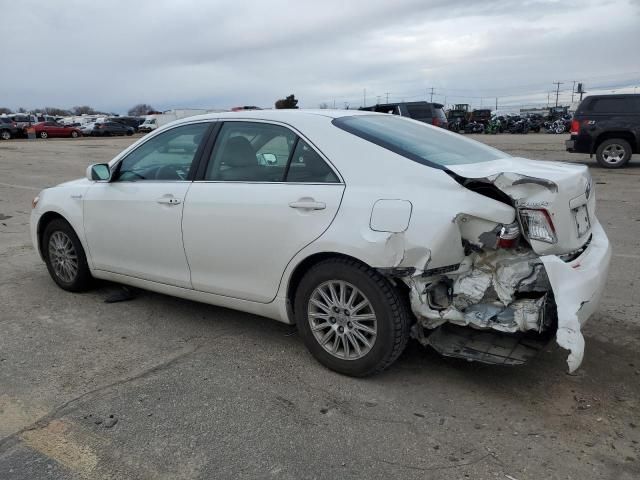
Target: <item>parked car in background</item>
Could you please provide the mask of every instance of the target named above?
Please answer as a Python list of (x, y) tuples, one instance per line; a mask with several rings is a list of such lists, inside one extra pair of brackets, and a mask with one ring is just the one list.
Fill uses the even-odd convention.
[(120, 123), (126, 126), (133, 128), (134, 132), (137, 132), (140, 124), (144, 122), (144, 118), (140, 117), (122, 116), (118, 117), (110, 117), (106, 120), (109, 122), (115, 122)]
[(516, 158), (463, 136), (398, 116), (356, 111), (265, 110), (201, 115), (170, 124), (142, 138), (109, 162), (88, 166), (84, 178), (41, 191), (34, 200), (30, 223), (32, 242), (56, 284), (67, 291), (84, 291), (98, 278), (261, 315), (294, 325), (313, 356), (327, 367), (348, 375), (361, 376), (378, 372), (395, 362), (411, 336), (447, 356), (502, 365), (524, 364), (554, 339), (569, 352), (568, 367), (573, 372), (583, 360), (584, 344), (581, 327), (595, 311), (605, 286), (611, 253), (609, 241), (596, 216), (596, 198), (587, 166)]
[(90, 122), (92, 123), (87, 123), (77, 128), (79, 128), (80, 129), (83, 136), (91, 136), (94, 128), (96, 124), (96, 122)]
[(43, 139), (54, 137), (69, 137), (76, 138), (82, 135), (82, 132), (76, 127), (65, 126), (56, 122), (47, 121), (47, 122), (36, 123), (34, 126), (36, 136)]
[(11, 118), (3, 115), (0, 119), (0, 139), (5, 140), (9, 140), (10, 138), (14, 138), (18, 136), (19, 131), (16, 124)]
[(480, 123), (486, 126), (491, 120), (492, 111), (489, 109), (474, 109), (471, 113), (470, 121), (473, 122)]
[(121, 123), (109, 121), (107, 121), (100, 123), (95, 123), (91, 133), (91, 135), (96, 136), (116, 136), (133, 135), (134, 129)]
[(406, 117), (436, 126), (444, 128), (448, 128), (448, 122), (442, 104), (436, 103), (431, 103), (424, 101), (418, 101), (414, 102), (405, 102), (395, 103), (377, 104), (373, 106), (360, 108), (359, 110), (375, 112), (392, 114)]
[(15, 122), (18, 129), (18, 136), (25, 136), (24, 132), (26, 128), (33, 124), (38, 123), (38, 121), (35, 115), (24, 113), (20, 113), (16, 114), (12, 114), (8, 116)]
[(153, 116), (149, 116), (145, 118), (145, 120), (139, 125), (138, 130), (140, 132), (147, 133), (152, 131), (158, 128), (158, 124), (157, 119)]
[(618, 95), (594, 95), (586, 97), (577, 108), (570, 125), (571, 138), (564, 143), (568, 152), (595, 154), (597, 162), (604, 168), (620, 168), (625, 166), (631, 159), (633, 153), (640, 153), (640, 94), (620, 94)]

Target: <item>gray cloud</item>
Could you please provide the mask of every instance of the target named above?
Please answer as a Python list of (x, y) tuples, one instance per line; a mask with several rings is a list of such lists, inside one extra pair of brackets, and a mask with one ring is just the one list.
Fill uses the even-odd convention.
[(435, 87), (436, 100), (460, 103), (492, 102), (489, 97), (501, 96), (501, 103), (544, 101), (553, 81), (583, 80), (587, 86), (640, 84), (640, 9), (634, 0), (599, 1), (593, 0), (468, 1), (380, 0), (356, 1), (333, 0), (315, 1), (256, 0), (180, 1), (40, 2), (21, 0), (0, 15), (0, 30), (11, 45), (1, 61), (6, 76), (0, 94), (0, 106), (20, 107), (90, 105), (107, 110), (122, 111), (141, 101), (163, 108), (186, 106), (219, 107), (248, 104), (271, 106), (276, 98), (295, 92), (304, 107), (316, 107), (321, 101), (360, 105), (365, 87), (369, 102), (390, 92), (391, 99), (424, 99), (427, 87)]

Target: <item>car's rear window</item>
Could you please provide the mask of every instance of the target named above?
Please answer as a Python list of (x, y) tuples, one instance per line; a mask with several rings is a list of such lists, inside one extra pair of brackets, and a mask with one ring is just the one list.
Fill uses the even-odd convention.
[(432, 117), (431, 108), (429, 105), (423, 105), (407, 104), (406, 107), (410, 118), (417, 119), (428, 119)]
[(465, 164), (485, 162), (509, 157), (509, 155), (496, 149), (439, 128), (416, 122), (399, 117), (383, 115), (358, 115), (337, 118), (332, 121), (334, 125), (350, 133), (419, 163), (438, 168), (442, 168), (448, 165)]

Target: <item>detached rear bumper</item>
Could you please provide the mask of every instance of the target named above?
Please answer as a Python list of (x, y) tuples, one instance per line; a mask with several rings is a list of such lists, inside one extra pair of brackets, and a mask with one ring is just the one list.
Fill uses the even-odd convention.
[(584, 351), (584, 339), (581, 332), (581, 327), (593, 314), (596, 310), (606, 284), (611, 256), (611, 249), (609, 241), (599, 222), (595, 222), (592, 228), (592, 236), (591, 241), (586, 250), (577, 258), (569, 262), (565, 262), (557, 256), (551, 255), (539, 257), (544, 265), (554, 294), (558, 318), (557, 343), (571, 352), (567, 360), (570, 372), (576, 370), (582, 362)]

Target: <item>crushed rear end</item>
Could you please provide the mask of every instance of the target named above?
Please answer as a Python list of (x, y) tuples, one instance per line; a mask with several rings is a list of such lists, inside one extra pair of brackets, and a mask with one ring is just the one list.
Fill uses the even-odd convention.
[[(586, 167), (559, 163), (509, 158), (487, 163), (449, 166), (449, 174), (464, 188), (495, 201), (504, 221), (495, 222), (496, 215), (481, 216), (461, 211), (452, 220), (462, 240), (462, 248), (455, 262), (444, 265), (427, 264), (424, 269), (416, 269), (400, 278), (410, 289), (411, 308), (417, 319), (412, 334), (423, 344), (430, 345), (444, 355), (489, 363), (513, 365), (524, 363), (531, 358), (555, 336), (557, 344), (570, 351), (568, 362), (570, 372), (576, 370), (582, 362), (585, 344), (580, 328), (595, 311), (605, 286), (611, 253), (609, 242), (595, 215), (595, 196), (591, 177)], [(511, 207), (510, 215), (504, 215), (505, 204)]]

